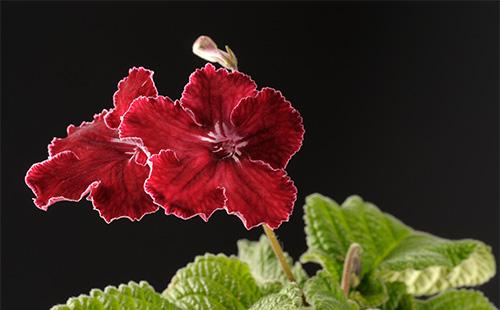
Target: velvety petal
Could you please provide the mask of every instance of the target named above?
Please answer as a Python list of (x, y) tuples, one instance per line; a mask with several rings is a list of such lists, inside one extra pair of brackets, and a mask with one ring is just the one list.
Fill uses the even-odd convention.
[(219, 183), (217, 175), (217, 162), (213, 160), (209, 154), (197, 156), (192, 156), (179, 160), (173, 151), (169, 150), (162, 150), (160, 153), (151, 157), (152, 167), (150, 176), (147, 180), (145, 186), (146, 191), (153, 197), (154, 201), (165, 209), (166, 214), (173, 214), (181, 218), (186, 219), (198, 215), (207, 221), (214, 211), (224, 207), (225, 201), (224, 191)]
[(226, 207), (229, 213), (234, 213), (242, 220), (246, 228), (250, 229), (263, 223), (265, 223), (274, 229), (279, 227), (283, 221), (287, 221), (293, 210), (293, 207), (296, 200), (297, 190), (292, 181), (286, 174), (285, 170), (277, 169), (273, 169), (268, 165), (260, 161), (244, 160), (240, 162), (228, 161), (224, 162), (224, 182), (225, 192), (227, 199)]
[(68, 137), (61, 139), (54, 139), (49, 149), (51, 154), (48, 160), (36, 164), (31, 167), (26, 176), (26, 183), (32, 190), (36, 197), (34, 201), (37, 207), (44, 210), (56, 202), (62, 200), (77, 201), (89, 194), (88, 198), (104, 219), (108, 222), (121, 217), (126, 217), (132, 220), (137, 220), (146, 214), (157, 210), (150, 197), (144, 192), (143, 185), (149, 173), (149, 166), (136, 163), (145, 160), (137, 146), (127, 141), (123, 141), (118, 138), (117, 130), (109, 129), (104, 123), (105, 111), (95, 117), (94, 121), (90, 123), (84, 123), (78, 127), (72, 126), (68, 127)]
[(178, 102), (174, 103), (170, 98), (159, 96), (157, 97), (142, 97), (135, 100), (128, 111), (124, 116), (119, 129), (121, 138), (140, 138), (150, 154), (157, 154), (161, 150), (174, 149), (177, 155), (183, 157), (183, 154), (197, 152), (201, 148), (208, 149), (207, 142), (203, 141), (202, 137), (206, 135), (207, 131), (195, 123), (190, 113), (186, 111)]
[(302, 119), (300, 115), (283, 96), (279, 92), (269, 88), (265, 88), (254, 97), (249, 97), (242, 100), (234, 110), (231, 115), (231, 120), (239, 136), (243, 137), (246, 144), (241, 148), (241, 152), (246, 155), (255, 160), (261, 160), (269, 164), (274, 168), (279, 169), (286, 167), (289, 160), (300, 148), (303, 140), (304, 130)]
[(218, 69), (217, 71), (213, 65), (207, 64), (204, 68), (196, 70), (190, 77), (189, 82), (185, 88), (181, 99), (182, 105), (192, 111), (198, 123), (210, 128), (214, 127), (215, 123), (229, 123), (230, 114), (239, 101), (245, 97), (252, 96), (256, 93), (256, 86), (250, 77), (239, 72), (233, 72), (229, 73), (226, 69)]
[[(64, 151), (71, 151), (77, 155), (77, 157), (84, 157), (90, 154), (96, 149), (103, 148), (103, 143), (106, 144), (110, 141), (119, 138), (117, 134), (117, 130), (110, 129), (106, 127), (103, 118), (109, 113), (105, 110), (99, 114), (94, 115), (94, 118), (92, 122), (83, 122), (78, 126), (71, 124), (66, 128), (67, 136), (63, 138), (54, 138), (48, 148), (50, 158)], [(130, 145), (122, 144), (117, 144), (114, 146), (123, 146), (123, 151), (128, 151), (131, 147)]]
[[(68, 167), (77, 167), (80, 161), (78, 157), (72, 152), (66, 151), (58, 154), (45, 161), (33, 165), (29, 170), (26, 176), (26, 183), (32, 190), (36, 197), (34, 201), (36, 206), (43, 210), (47, 210), (49, 206), (61, 200), (78, 201), (89, 192), (91, 186), (94, 180), (86, 180), (82, 183), (79, 177), (83, 177), (80, 172), (68, 171)], [(61, 187), (65, 189), (62, 190), (58, 189)], [(60, 178), (62, 180), (55, 180)]]
[(215, 160), (208, 152), (204, 155), (195, 156), (178, 159), (173, 151), (167, 150), (151, 157), (152, 167), (150, 176), (145, 185), (146, 191), (153, 197), (154, 201), (165, 209), (167, 214), (172, 214), (185, 219), (199, 214), (206, 221), (216, 209), (226, 208), (229, 213), (236, 214), (243, 222), (247, 229), (265, 223), (274, 228), (279, 227), (283, 221), (287, 221), (292, 211), (296, 196), (296, 189), (293, 183), (283, 170), (275, 170), (265, 163), (258, 161), (244, 160), (237, 162), (231, 159), (225, 160)]
[(128, 109), (133, 100), (141, 96), (156, 96), (158, 93), (153, 80), (153, 71), (141, 67), (137, 68), (134, 67), (129, 70), (129, 75), (118, 83), (118, 89), (113, 96), (114, 106), (115, 108), (106, 115), (105, 120), (106, 124), (111, 128), (118, 128), (121, 121), (121, 117)]

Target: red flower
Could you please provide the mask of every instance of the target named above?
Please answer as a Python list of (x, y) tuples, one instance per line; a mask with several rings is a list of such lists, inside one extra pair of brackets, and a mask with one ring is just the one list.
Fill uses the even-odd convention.
[(125, 115), (119, 129), (121, 138), (140, 138), (146, 151), (153, 154), (150, 158), (152, 168), (144, 188), (166, 212), (186, 219), (198, 215), (207, 220), (215, 210), (224, 208), (227, 212), (238, 216), (249, 229), (265, 222), (274, 229), (289, 218), (296, 198), (296, 188), (284, 170), (290, 157), (300, 148), (304, 131), (300, 115), (279, 92), (269, 88), (257, 92), (255, 83), (247, 76), (238, 72), (229, 73), (224, 69), (216, 70), (210, 63), (192, 74), (179, 102), (174, 102), (167, 97), (139, 98), (134, 101)]
[(104, 121), (113, 126), (136, 97), (143, 95), (156, 95), (156, 90), (151, 78), (153, 72), (140, 68), (134, 68), (129, 71), (129, 76), (119, 83), (119, 88), (114, 97), (116, 108), (109, 113), (105, 110), (94, 117), (94, 121), (88, 123), (84, 122), (78, 127), (71, 125), (67, 128), (67, 138), (55, 138), (49, 146), (49, 158), (41, 163), (34, 164), (27, 173), (26, 182), (36, 196), (34, 200), (36, 206), (44, 210), (56, 202), (61, 200), (78, 201), (88, 194), (87, 199), (93, 202), (94, 207), (108, 223), (117, 218), (126, 217), (132, 220), (138, 220), (146, 214), (157, 211), (158, 207), (154, 205), (151, 199), (144, 191), (143, 187), (150, 170), (146, 162), (148, 158), (133, 139), (119, 139), (118, 129), (110, 129)]
[(123, 79), (118, 84), (118, 88), (113, 97), (114, 104), (115, 108), (108, 113), (105, 117), (105, 122), (108, 127), (115, 129), (119, 127), (123, 115), (128, 109), (134, 99), (141, 96), (157, 96), (158, 93), (152, 78), (154, 72), (141, 67), (139, 68), (133, 68), (129, 70), (129, 75)]

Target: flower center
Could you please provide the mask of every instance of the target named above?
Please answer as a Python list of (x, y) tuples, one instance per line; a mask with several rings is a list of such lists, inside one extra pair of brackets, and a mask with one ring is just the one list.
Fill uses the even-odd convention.
[(217, 122), (214, 127), (214, 131), (207, 134), (208, 137), (202, 137), (201, 139), (212, 144), (211, 150), (217, 159), (223, 159), (230, 158), (239, 163), (239, 158), (242, 154), (240, 148), (245, 146), (247, 143), (246, 141), (242, 141), (242, 138), (237, 135), (233, 129), (224, 124), (221, 125)]
[(131, 138), (115, 138), (111, 140), (112, 142), (119, 143), (124, 146), (124, 154), (130, 156), (129, 161), (135, 160), (136, 163), (141, 165), (145, 165), (147, 161), (148, 157), (144, 150), (143, 150), (139, 147), (142, 143), (143, 142), (139, 140), (141, 139)]

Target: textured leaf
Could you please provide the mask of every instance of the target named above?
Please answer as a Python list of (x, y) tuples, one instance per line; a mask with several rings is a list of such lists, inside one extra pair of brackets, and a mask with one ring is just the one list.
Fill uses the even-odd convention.
[(497, 308), (479, 291), (468, 290), (450, 290), (424, 301), (416, 301), (418, 310), (492, 310)]
[(406, 293), (406, 286), (402, 283), (395, 282), (393, 283), (387, 283), (390, 299), (379, 309), (384, 310), (491, 310), (496, 309), (481, 292), (470, 290), (456, 290), (454, 289), (448, 290), (427, 300), (419, 300)]
[(194, 262), (179, 270), (173, 278), (163, 294), (167, 299), (182, 309), (247, 309), (260, 298), (260, 290), (250, 272), (248, 265), (233, 257), (228, 257), (221, 254), (217, 255), (205, 254), (207, 255), (197, 257)]
[(304, 295), (311, 308), (317, 310), (342, 310), (359, 309), (355, 304), (350, 304), (344, 295), (335, 277), (328, 272), (324, 270), (317, 273), (317, 274), (306, 282), (304, 288)]
[(422, 233), (414, 233), (403, 241), (380, 265), (379, 269), (383, 278), (388, 281), (400, 281), (406, 283), (409, 293), (416, 295), (430, 295), (451, 288), (478, 285), (483, 283), (490, 279), (495, 273), (496, 268), (494, 258), (489, 247), (479, 241), (469, 240), (450, 241)]
[(266, 296), (262, 298), (253, 305), (249, 310), (293, 310), (300, 309), (302, 305), (302, 294), (300, 288), (295, 284), (287, 284), (282, 290), (277, 293), (271, 294)]
[(336, 260), (331, 256), (327, 253), (321, 250), (313, 249), (309, 248), (309, 250), (301, 256), (300, 261), (304, 263), (310, 262), (314, 262), (320, 264), (324, 269), (328, 271), (335, 280), (340, 283), (341, 279), (341, 274), (338, 273), (342, 271), (339, 269), (338, 260)]
[[(397, 282), (387, 283), (386, 286), (388, 294), (388, 300), (381, 306), (381, 310), (410, 310), (414, 309), (414, 305), (407, 302), (405, 298), (411, 297), (409, 298), (413, 299), (413, 297), (409, 296), (406, 291), (406, 286), (404, 283)], [(408, 304), (405, 308), (402, 306)]]
[(332, 200), (315, 193), (307, 198), (305, 208), (306, 233), (309, 251), (300, 259), (304, 262), (315, 262), (323, 265), (326, 270), (335, 269), (337, 276), (341, 273), (343, 261), (350, 244), (356, 242), (363, 248), (361, 277), (372, 272), (379, 273), (384, 280), (391, 282), (401, 281), (406, 284), (409, 293), (416, 295), (430, 295), (449, 288), (476, 285), (486, 282), (495, 274), (496, 265), (490, 248), (481, 242), (473, 240), (451, 241), (413, 230), (390, 215), (381, 212), (378, 208), (356, 196), (348, 198), (341, 207)]
[(120, 310), (124, 309), (131, 310), (175, 310), (179, 309), (165, 299), (151, 287), (148, 283), (143, 281), (136, 283), (131, 281), (127, 285), (123, 284), (118, 287), (110, 286), (106, 287), (104, 291), (96, 289), (91, 290), (90, 295), (81, 295), (77, 297), (70, 298), (65, 305), (58, 305), (51, 308), (53, 310)]
[[(258, 241), (240, 240), (238, 242), (238, 258), (249, 265), (251, 273), (263, 291), (267, 293), (276, 292), (282, 288), (282, 285), (288, 283), (288, 280), (280, 266), (278, 261), (266, 236), (262, 235)], [(293, 265), (292, 271), (296, 279), (299, 284), (304, 282), (307, 276), (300, 263), (293, 264), (292, 258), (285, 252), (285, 255), (290, 265)]]
[(388, 292), (385, 283), (383, 282), (373, 274), (369, 274), (364, 277), (358, 287), (349, 294), (349, 298), (355, 301), (363, 308), (367, 308), (376, 307), (381, 305), (387, 302), (389, 298)]
[(334, 201), (315, 193), (315, 195), (311, 195), (306, 198), (306, 205), (304, 206), (306, 227), (305, 227), (308, 250), (301, 258), (301, 262), (315, 262), (321, 264), (339, 279), (342, 272), (342, 262), (346, 254), (351, 243), (350, 231), (340, 208)]
[(399, 303), (396, 309), (399, 310), (418, 310), (415, 298), (412, 295), (408, 294), (404, 294), (399, 302)]

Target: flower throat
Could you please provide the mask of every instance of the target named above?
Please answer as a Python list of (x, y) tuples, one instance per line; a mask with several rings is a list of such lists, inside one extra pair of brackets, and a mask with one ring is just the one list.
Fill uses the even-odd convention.
[(222, 122), (222, 127), (219, 122), (215, 122), (214, 131), (207, 133), (208, 137), (202, 137), (202, 140), (208, 142), (212, 144), (211, 150), (217, 159), (222, 159), (231, 158), (238, 162), (241, 155), (241, 148), (247, 145), (247, 141), (243, 141), (243, 138), (237, 135), (233, 129)]

